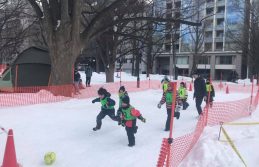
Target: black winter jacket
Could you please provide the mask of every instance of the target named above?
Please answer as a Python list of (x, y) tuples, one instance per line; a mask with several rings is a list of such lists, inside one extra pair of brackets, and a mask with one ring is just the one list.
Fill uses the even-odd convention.
[(202, 98), (202, 97), (206, 96), (206, 87), (205, 80), (201, 77), (199, 77), (195, 79), (194, 84), (194, 98), (199, 97), (197, 98)]

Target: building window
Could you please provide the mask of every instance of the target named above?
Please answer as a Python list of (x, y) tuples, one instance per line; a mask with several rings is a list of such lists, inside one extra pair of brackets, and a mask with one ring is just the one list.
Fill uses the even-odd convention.
[(179, 51), (179, 44), (175, 44), (175, 47), (176, 51)]
[(223, 48), (223, 42), (216, 42), (216, 50), (222, 50)]
[(209, 20), (205, 20), (204, 26), (207, 27), (212, 27), (213, 25), (213, 19), (207, 19)]
[(225, 13), (225, 7), (223, 6), (217, 8), (217, 13)]
[(167, 8), (168, 9), (172, 9), (172, 3), (168, 3), (166, 4)]
[(181, 8), (181, 1), (177, 1), (179, 2), (175, 2), (175, 8)]
[(205, 32), (205, 37), (208, 38), (212, 38), (212, 31), (209, 31)]
[(213, 11), (213, 9), (215, 8), (207, 8), (206, 11), (207, 16), (208, 15), (213, 14), (214, 9)]
[(232, 58), (234, 56), (217, 56), (219, 57), (217, 63), (218, 64), (224, 64), (228, 65), (233, 63)]
[(190, 57), (186, 56), (180, 56), (176, 57), (176, 64), (181, 65), (185, 65), (189, 64), (189, 59), (188, 58)]
[(169, 44), (165, 45), (165, 50), (166, 52), (170, 52), (171, 50), (171, 45), (167, 45)]
[(212, 51), (212, 43), (205, 43), (205, 51)]
[(217, 20), (217, 25), (219, 26), (223, 26), (224, 24), (224, 18), (220, 18), (218, 19)]
[(220, 30), (221, 31), (216, 31), (216, 37), (223, 37), (224, 33), (224, 31)]
[(208, 3), (214, 2), (214, 0), (206, 0), (207, 4)]
[(200, 56), (199, 59), (198, 64), (210, 64), (210, 56), (204, 55), (205, 56)]
[(166, 18), (172, 18), (172, 14), (170, 13), (168, 14), (166, 14)]
[(171, 37), (171, 33), (170, 35), (169, 33), (165, 35), (166, 40), (169, 40), (170, 42)]

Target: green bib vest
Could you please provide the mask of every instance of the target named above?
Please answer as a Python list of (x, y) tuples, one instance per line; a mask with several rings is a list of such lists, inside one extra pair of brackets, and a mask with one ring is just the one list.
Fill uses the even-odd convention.
[(130, 107), (126, 109), (123, 109), (122, 107), (122, 112), (124, 116), (124, 119), (127, 121), (136, 119), (137, 118), (131, 115), (131, 111), (133, 108), (134, 107)]
[(178, 91), (179, 96), (181, 99), (185, 98), (185, 94), (186, 96), (185, 92), (186, 94), (185, 88), (181, 87), (180, 87)]
[(162, 84), (164, 85), (161, 87), (163, 87), (163, 91), (166, 92), (168, 88), (168, 84), (170, 83), (166, 82)]
[(172, 92), (167, 92), (165, 96), (166, 100), (167, 105), (168, 104), (172, 104), (172, 100), (173, 100), (172, 96)]
[(125, 94), (123, 93), (119, 93), (119, 106), (120, 108), (122, 104), (122, 100), (125, 96)]
[(207, 92), (211, 92), (212, 90), (212, 88), (210, 84), (206, 84), (206, 90)]
[(107, 102), (107, 97), (100, 100), (103, 110), (104, 109), (114, 109), (114, 106), (107, 106), (109, 107), (106, 106)]

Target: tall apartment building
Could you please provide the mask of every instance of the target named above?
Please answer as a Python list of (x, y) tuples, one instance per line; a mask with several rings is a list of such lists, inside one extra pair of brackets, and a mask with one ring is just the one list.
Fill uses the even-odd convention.
[[(195, 42), (200, 43), (199, 44), (198, 49), (199, 55), (197, 68), (199, 72), (206, 75), (210, 75), (214, 79), (228, 79), (233, 71), (237, 72), (240, 77), (241, 73), (241, 47), (237, 45), (237, 41), (242, 32), (243, 17), (240, 11), (241, 4), (236, 0), (167, 0), (166, 3), (167, 13), (166, 17), (185, 18), (190, 21), (196, 22), (203, 19), (203, 25), (199, 27), (200, 34), (196, 36), (195, 31), (195, 27), (191, 27), (177, 23), (175, 24), (167, 23), (168, 28), (174, 27), (174, 31), (168, 32), (165, 33), (166, 41), (164, 47), (164, 52), (156, 58), (153, 69), (154, 73), (166, 74), (172, 74), (172, 69), (174, 62), (175, 62), (179, 75), (189, 75), (193, 64), (193, 55), (195, 51)], [(198, 42), (196, 37), (200, 37), (199, 38)]]

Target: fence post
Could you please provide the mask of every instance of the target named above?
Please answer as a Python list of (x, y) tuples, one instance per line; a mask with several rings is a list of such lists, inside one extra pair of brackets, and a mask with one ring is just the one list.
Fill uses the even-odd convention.
[(251, 91), (250, 104), (249, 111), (251, 116), (252, 110), (251, 110), (253, 97), (254, 83), (254, 76), (252, 76), (252, 86)]
[(170, 125), (170, 131), (168, 141), (168, 153), (167, 158), (166, 167), (172, 166), (171, 163), (172, 163), (171, 160), (171, 156), (170, 158), (171, 152), (171, 146), (173, 142), (173, 135), (172, 137), (173, 133), (172, 135), (173, 128), (173, 124), (175, 111), (176, 97), (176, 92), (177, 82), (172, 82), (170, 83), (173, 90), (172, 99), (173, 99), (172, 104), (171, 116), (170, 120), (171, 118)]

